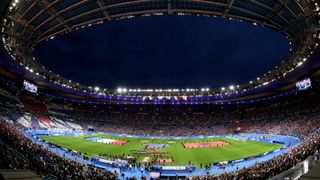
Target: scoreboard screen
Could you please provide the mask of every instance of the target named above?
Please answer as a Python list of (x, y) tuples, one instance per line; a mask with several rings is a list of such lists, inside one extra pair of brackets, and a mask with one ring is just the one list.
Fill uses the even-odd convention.
[(25, 80), (24, 79), (23, 86), (24, 91), (25, 90), (33, 93), (37, 93), (37, 86)]
[(296, 88), (299, 90), (304, 90), (309, 88), (310, 86), (311, 88), (311, 82), (310, 78), (307, 78), (300, 81), (297, 81), (296, 84)]

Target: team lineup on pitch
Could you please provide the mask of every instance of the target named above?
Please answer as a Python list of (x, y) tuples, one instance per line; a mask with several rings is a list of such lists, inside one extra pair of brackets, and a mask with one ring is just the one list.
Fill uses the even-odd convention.
[(90, 158), (95, 156), (106, 157), (121, 155), (131, 156), (135, 158), (137, 163), (157, 162), (166, 165), (184, 165), (189, 163), (198, 166), (209, 163), (215, 163), (224, 161), (235, 160), (262, 154), (284, 147), (279, 144), (269, 143), (250, 140), (232, 139), (226, 136), (222, 136), (211, 138), (170, 139), (142, 138), (113, 136), (102, 134), (97, 135), (83, 136), (40, 136), (40, 138), (46, 141), (57, 145), (66, 148), (79, 152)]

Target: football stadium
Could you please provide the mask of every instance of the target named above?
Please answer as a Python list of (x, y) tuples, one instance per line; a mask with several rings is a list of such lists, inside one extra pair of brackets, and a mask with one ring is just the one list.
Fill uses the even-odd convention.
[(320, 2), (316, 0), (2, 0), (0, 4), (0, 149), (0, 179), (188, 179), (192, 180), (213, 179), (239, 180), (250, 179), (299, 179), (303, 180), (320, 179), (320, 47)]

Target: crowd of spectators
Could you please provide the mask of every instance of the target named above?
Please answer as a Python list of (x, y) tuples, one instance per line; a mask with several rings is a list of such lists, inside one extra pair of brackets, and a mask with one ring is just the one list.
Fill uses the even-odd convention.
[[(257, 163), (252, 166), (232, 172), (216, 175), (211, 175), (195, 177), (197, 179), (266, 179), (274, 176), (290, 168), (319, 150), (320, 138), (320, 93), (315, 91), (291, 97), (264, 105), (253, 104), (248, 107), (235, 106), (230, 108), (226, 106), (163, 106), (128, 106), (88, 105), (78, 104), (67, 102), (68, 106), (63, 102), (37, 97), (36, 103), (21, 102), (14, 93), (9, 93), (5, 90), (0, 88), (1, 107), (0, 112), (0, 168), (20, 169), (28, 168), (45, 177), (52, 177), (60, 179), (113, 179), (118, 176), (113, 172), (108, 172), (91, 165), (85, 165), (59, 156), (24, 136), (22, 132), (23, 126), (15, 121), (26, 112), (41, 114), (66, 122), (70, 121), (79, 125), (85, 130), (90, 127), (97, 131), (121, 134), (126, 134), (166, 136), (183, 136), (202, 135), (225, 134), (232, 133), (236, 130), (242, 132), (288, 134), (303, 137), (303, 142), (282, 155), (261, 163)], [(45, 111), (33, 108), (33, 104), (39, 104), (49, 108)], [(22, 101), (28, 101), (33, 96), (27, 97), (23, 96)], [(210, 169), (211, 164), (207, 164), (203, 166)], [(21, 104), (26, 104), (32, 108), (26, 108)]]
[[(183, 114), (169, 115), (162, 113), (161, 118), (155, 113), (146, 113), (142, 115), (132, 114), (126, 114), (121, 117), (106, 113), (98, 113), (91, 116), (97, 118), (89, 118), (87, 113), (87, 118), (84, 118), (81, 111), (74, 110), (71, 115), (67, 113), (63, 116), (54, 114), (53, 116), (66, 121), (71, 120), (80, 124), (85, 130), (89, 126), (94, 128), (96, 131), (123, 134), (129, 134), (149, 136), (183, 136), (202, 135), (225, 134), (229, 134), (240, 128), (240, 132), (253, 132), (260, 133), (262, 132), (278, 134), (289, 134), (299, 136), (307, 135), (311, 132), (315, 131), (319, 122), (319, 111), (320, 104), (316, 103), (311, 107), (300, 102), (298, 105), (286, 104), (260, 109), (248, 110), (244, 110), (242, 119), (239, 112), (228, 112), (206, 113)], [(171, 119), (171, 123), (165, 123), (161, 120), (166, 118)], [(228, 119), (228, 113), (230, 116)]]
[[(13, 124), (2, 119), (0, 121), (0, 133), (2, 148), (0, 148), (0, 168), (7, 168), (14, 169), (29, 168), (35, 172), (42, 175), (43, 177), (57, 179), (116, 179), (117, 175), (113, 172), (109, 172), (91, 165), (87, 165), (61, 157), (45, 148), (42, 146), (35, 143), (24, 135), (19, 128), (18, 128)], [(20, 156), (16, 156), (17, 153)]]
[(286, 153), (280, 156), (274, 158), (270, 160), (259, 163), (249, 167), (226, 173), (218, 175), (211, 175), (195, 177), (194, 179), (200, 179), (198, 180), (205, 179), (268, 179), (277, 175), (293, 167), (298, 163), (304, 160), (308, 157), (316, 154), (320, 147), (320, 131), (318, 130), (304, 137), (304, 141), (296, 147), (293, 148)]

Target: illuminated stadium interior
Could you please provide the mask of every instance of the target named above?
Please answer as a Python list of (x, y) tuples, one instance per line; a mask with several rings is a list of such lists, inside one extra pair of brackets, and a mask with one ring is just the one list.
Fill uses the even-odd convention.
[[(320, 51), (318, 47), (320, 40), (320, 3), (314, 0), (146, 0), (3, 0), (0, 6), (1, 37), (0, 54), (0, 178), (9, 179), (25, 178), (42, 179), (212, 179), (306, 179), (310, 177), (319, 178), (320, 158)], [(39, 43), (46, 41), (55, 41), (57, 36), (68, 36), (70, 32), (80, 29), (86, 30), (98, 24), (144, 16), (166, 16), (166, 15), (189, 16), (204, 16), (210, 18), (222, 18), (227, 21), (235, 21), (271, 29), (283, 34), (290, 44), (290, 50), (285, 59), (271, 70), (251, 79), (246, 84), (226, 84), (219, 88), (201, 87), (179, 88), (166, 88), (156, 87), (144, 88), (88, 86), (65, 78), (46, 68), (33, 55)]]

